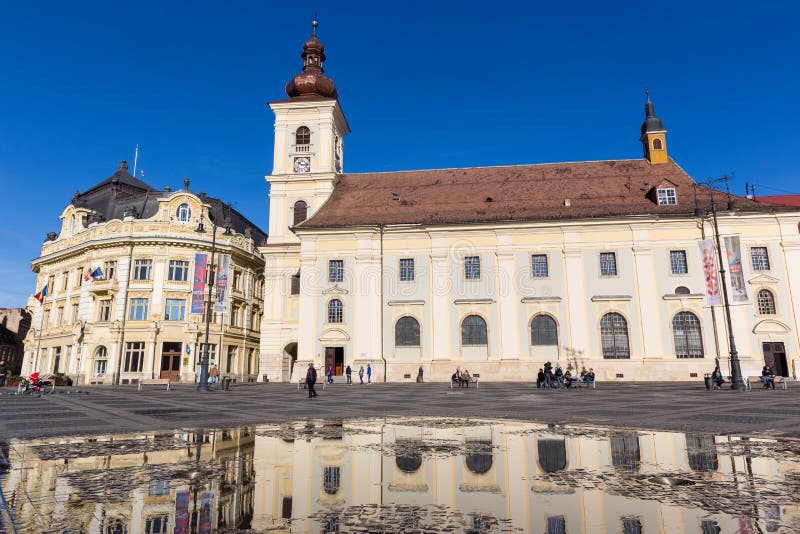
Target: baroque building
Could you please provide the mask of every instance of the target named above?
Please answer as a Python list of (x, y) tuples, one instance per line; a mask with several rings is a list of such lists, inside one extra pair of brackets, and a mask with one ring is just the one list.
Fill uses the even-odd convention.
[(303, 69), (286, 86), (287, 99), (269, 103), (275, 115), (274, 163), (269, 182), (269, 239), (264, 247), (266, 290), (261, 336), (260, 372), (282, 380), (298, 380), (310, 362), (320, 367), (333, 366), (338, 376), (349, 364), (355, 371), (370, 364), (379, 380), (412, 381), (421, 367), (427, 379), (446, 380), (458, 366), (489, 380), (530, 380), (547, 360), (577, 369), (594, 368), (599, 380), (688, 380), (711, 371), (717, 358), (727, 370), (728, 334), (722, 308), (705, 305), (706, 281), (698, 241), (714, 237), (710, 212), (715, 194), (720, 234), (740, 238), (742, 281), (736, 289), (749, 297), (730, 308), (744, 375), (758, 374), (767, 361), (782, 375), (794, 375), (800, 363), (799, 314), (796, 292), (800, 291), (800, 210), (727, 194), (696, 183), (668, 154), (667, 131), (648, 95), (640, 137), (644, 156), (637, 159), (357, 174), (343, 172), (344, 137), (350, 132), (333, 81), (322, 72), (326, 56), (314, 24), (314, 35), (303, 45)]
[[(74, 197), (61, 214), (61, 231), (50, 233), (32, 267), (37, 276), (37, 290), (48, 287), (42, 303), (31, 301), (32, 326), (26, 339), (24, 372), (65, 373), (82, 384), (135, 383), (142, 379), (167, 378), (176, 381), (194, 381), (204, 343), (209, 343), (210, 360), (219, 366), (220, 373), (241, 380), (255, 380), (257, 368), (260, 324), (263, 302), (263, 259), (257, 248), (267, 237), (260, 229), (235, 210), (218, 199), (190, 191), (187, 179), (182, 190), (157, 190), (131, 175), (124, 160), (112, 176)], [(213, 314), (209, 338), (206, 342), (204, 317), (190, 312), (196, 253), (210, 254), (214, 232), (216, 236), (216, 254), (230, 254), (229, 282), (230, 296), (225, 312)]]

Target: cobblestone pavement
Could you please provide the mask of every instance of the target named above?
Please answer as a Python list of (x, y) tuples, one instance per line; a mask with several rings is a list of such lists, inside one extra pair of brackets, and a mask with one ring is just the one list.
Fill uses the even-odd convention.
[(14, 395), (12, 389), (4, 389), (0, 398), (0, 436), (7, 438), (114, 433), (191, 428), (220, 428), (241, 425), (318, 418), (329, 419), (386, 416), (494, 417), (553, 423), (572, 423), (644, 429), (793, 437), (800, 438), (800, 384), (790, 383), (788, 391), (755, 389), (751, 392), (707, 391), (701, 383), (599, 383), (597, 389), (559, 390), (538, 390), (528, 383), (481, 383), (480, 388), (452, 389), (445, 383), (348, 385), (337, 382), (323, 390), (318, 384), (319, 398), (309, 400), (306, 392), (289, 383), (233, 384), (231, 391), (197, 392), (192, 385), (178, 385), (168, 392), (161, 386), (147, 386), (141, 393), (133, 386), (75, 388), (58, 388), (54, 394), (38, 397)]

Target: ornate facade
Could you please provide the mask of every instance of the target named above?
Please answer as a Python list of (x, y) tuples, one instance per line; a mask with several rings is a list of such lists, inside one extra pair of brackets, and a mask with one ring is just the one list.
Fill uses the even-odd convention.
[(298, 379), (310, 361), (320, 367), (333, 365), (337, 374), (371, 364), (380, 380), (413, 380), (421, 367), (426, 377), (445, 381), (458, 366), (489, 380), (530, 380), (547, 360), (577, 369), (594, 368), (599, 380), (690, 380), (712, 370), (718, 357), (726, 368), (729, 338), (722, 309), (704, 304), (705, 278), (697, 241), (714, 237), (710, 214), (714, 194), (721, 235), (740, 237), (744, 288), (750, 298), (731, 307), (732, 323), (745, 375), (757, 374), (767, 360), (783, 375), (795, 375), (800, 361), (798, 292), (800, 288), (800, 211), (714, 190), (696, 183), (667, 153), (667, 131), (648, 96), (641, 132), (642, 159), (402, 172), (351, 174), (342, 172), (344, 138), (350, 131), (331, 80), (323, 75), (324, 48), (315, 35), (304, 45), (302, 72), (286, 86), (289, 98), (269, 104), (275, 115), (274, 168), (266, 178), (270, 186), (269, 239), (263, 251), (267, 286), (261, 344), (260, 371), (283, 380)]
[[(211, 253), (212, 232), (216, 232), (216, 254), (231, 254), (229, 277), (230, 297), (226, 312), (213, 315), (208, 344), (212, 363), (219, 365), (220, 373), (241, 380), (255, 380), (257, 369), (260, 320), (263, 303), (263, 258), (256, 248), (266, 238), (262, 231), (220, 200), (189, 191), (187, 179), (182, 190), (157, 190), (130, 175), (124, 160), (114, 176), (75, 196), (61, 214), (61, 231), (51, 232), (32, 268), (37, 275), (37, 289), (49, 287), (42, 304), (30, 300), (29, 308), (35, 312), (26, 342), (25, 372), (64, 373), (81, 383), (135, 383), (142, 379), (161, 378), (192, 382), (198, 370), (200, 352), (206, 342), (203, 317), (189, 313), (196, 253)], [(88, 274), (99, 267), (101, 275), (94, 279)]]

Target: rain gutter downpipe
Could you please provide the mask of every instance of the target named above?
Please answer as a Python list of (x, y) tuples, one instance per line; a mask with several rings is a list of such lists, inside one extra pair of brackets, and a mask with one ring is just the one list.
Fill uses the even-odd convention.
[(383, 244), (384, 224), (379, 224), (380, 240), (380, 308), (379, 312), (380, 316), (380, 356), (383, 361), (383, 383), (387, 382), (387, 361), (384, 354), (384, 259)]

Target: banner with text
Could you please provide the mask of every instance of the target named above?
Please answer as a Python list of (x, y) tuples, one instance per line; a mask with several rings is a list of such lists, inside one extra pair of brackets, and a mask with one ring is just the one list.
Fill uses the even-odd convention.
[(195, 269), (192, 290), (192, 296), (190, 314), (202, 314), (204, 310), (205, 293), (207, 276), (207, 255), (198, 253), (195, 257)]
[(219, 257), (219, 262), (217, 267), (216, 288), (216, 299), (214, 307), (214, 313), (224, 313), (227, 311), (227, 307), (230, 291), (228, 277), (229, 279), (229, 269), (231, 258), (230, 254), (221, 254)]
[(705, 285), (706, 305), (713, 306), (721, 304), (721, 294), (715, 257), (714, 244), (710, 238), (705, 240), (700, 240), (698, 243), (700, 249), (702, 266), (705, 280)]
[(724, 237), (731, 283), (733, 302), (743, 303), (748, 302), (748, 297), (743, 272), (740, 242), (739, 236)]

